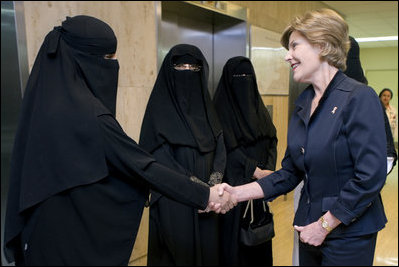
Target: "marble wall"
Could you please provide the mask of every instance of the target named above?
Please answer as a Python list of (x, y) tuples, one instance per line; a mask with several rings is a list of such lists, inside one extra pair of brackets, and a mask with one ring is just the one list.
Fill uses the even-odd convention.
[(254, 25), (271, 31), (278, 32), (282, 33), (285, 28), (294, 16), (304, 14), (306, 11), (321, 8), (328, 7), (320, 1), (231, 1), (235, 4), (248, 8), (249, 12), (248, 21), (251, 25)]

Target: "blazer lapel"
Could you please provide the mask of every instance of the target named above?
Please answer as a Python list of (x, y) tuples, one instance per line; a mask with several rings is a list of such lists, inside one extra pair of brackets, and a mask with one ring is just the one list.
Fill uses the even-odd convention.
[(298, 116), (303, 122), (307, 127), (307, 123), (308, 124), (310, 116), (309, 117), (310, 111), (310, 107), (311, 107), (310, 103), (313, 97), (313, 91), (311, 85), (310, 86), (306, 88), (301, 97), (297, 99), (295, 103), (296, 107), (296, 112)]

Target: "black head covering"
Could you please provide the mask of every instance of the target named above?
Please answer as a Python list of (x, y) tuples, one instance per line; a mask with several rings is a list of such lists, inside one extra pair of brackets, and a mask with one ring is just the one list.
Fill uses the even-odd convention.
[(346, 63), (347, 67), (344, 73), (349, 77), (354, 79), (362, 83), (367, 84), (368, 84), (368, 82), (365, 76), (361, 65), (360, 58), (360, 49), (358, 44), (356, 40), (351, 36), (349, 36), (350, 41), (351, 45), (349, 50), (348, 52), (347, 59)]
[[(25, 90), (19, 124), (15, 140), (12, 157), (5, 230), (5, 244), (9, 247), (13, 246), (9, 242), (17, 236), (25, 224), (24, 211), (57, 193), (76, 186), (95, 182), (107, 176), (108, 171), (96, 116), (102, 114), (114, 114), (116, 98), (119, 64), (116, 60), (104, 59), (104, 55), (116, 52), (117, 41), (113, 31), (107, 24), (95, 18), (87, 16), (77, 16), (72, 18), (68, 17), (59, 27), (55, 27), (45, 38), (36, 59)], [(7, 255), (11, 260), (13, 255)]]
[(228, 150), (233, 149), (239, 145), (248, 144), (262, 137), (267, 137), (272, 138), (276, 136), (276, 130), (269, 114), (260, 96), (257, 85), (255, 73), (251, 61), (245, 57), (240, 56), (229, 59), (224, 66), (222, 75), (216, 91), (214, 99), (215, 107), (218, 113), (223, 128), (226, 146)]
[[(222, 132), (218, 119), (213, 107), (207, 87), (208, 73), (208, 63), (200, 50), (196, 46), (185, 44), (180, 44), (171, 48), (168, 54), (166, 55), (161, 67), (147, 106), (142, 125), (140, 137), (140, 145), (147, 150), (151, 152), (164, 143), (193, 147), (202, 152), (209, 152), (214, 150), (217, 144), (217, 138)], [(190, 64), (197, 64), (201, 66), (200, 71), (180, 70), (174, 69), (174, 65), (183, 63)]]

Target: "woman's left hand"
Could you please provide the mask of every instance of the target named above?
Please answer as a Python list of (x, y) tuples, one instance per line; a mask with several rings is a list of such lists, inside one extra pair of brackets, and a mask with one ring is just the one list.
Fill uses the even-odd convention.
[(275, 172), (270, 170), (265, 170), (261, 169), (258, 167), (257, 166), (253, 175), (254, 178), (256, 179), (260, 179), (267, 176), (272, 173)]

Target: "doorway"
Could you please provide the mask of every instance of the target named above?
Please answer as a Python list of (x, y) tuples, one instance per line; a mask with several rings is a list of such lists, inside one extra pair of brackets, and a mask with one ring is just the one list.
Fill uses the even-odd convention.
[[(221, 76), (224, 65), (229, 58), (237, 56), (244, 56), (248, 57), (249, 43), (246, 9), (229, 3), (224, 2), (219, 8), (216, 4), (222, 1), (213, 1), (215, 6), (203, 5), (199, 3), (191, 3), (180, 1), (163, 1), (157, 3), (158, 35), (158, 56), (157, 61), (159, 69), (165, 56), (174, 45), (184, 43), (196, 46), (201, 50), (209, 64), (209, 72), (208, 89), (212, 98)], [(232, 9), (234, 6), (234, 12), (228, 11)]]

